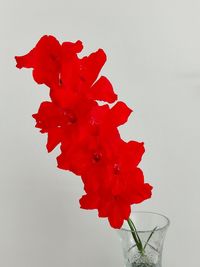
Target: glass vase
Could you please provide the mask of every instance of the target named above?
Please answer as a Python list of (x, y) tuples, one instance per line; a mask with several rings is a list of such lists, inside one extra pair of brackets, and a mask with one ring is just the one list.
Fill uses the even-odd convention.
[[(129, 226), (128, 222), (125, 222), (122, 228), (118, 231), (121, 241), (123, 250), (125, 266), (128, 267), (162, 267), (162, 257), (163, 245), (166, 233), (170, 223), (168, 218), (160, 214), (149, 212), (133, 212), (130, 218), (135, 228), (131, 230)], [(140, 247), (137, 240), (140, 240)]]

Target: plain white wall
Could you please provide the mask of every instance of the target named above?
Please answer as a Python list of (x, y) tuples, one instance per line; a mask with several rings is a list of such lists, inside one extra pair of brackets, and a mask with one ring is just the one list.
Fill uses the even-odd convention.
[(0, 76), (1, 81), (0, 96), (0, 267), (64, 267), (68, 266), (97, 267), (121, 267), (123, 263), (120, 244), (117, 235), (109, 226), (106, 220), (98, 219), (96, 211), (88, 211), (80, 210), (78, 201), (83, 191), (82, 185), (78, 177), (56, 168), (55, 158), (59, 151), (49, 154), (45, 151), (46, 136), (42, 135), (34, 127), (34, 121), (30, 115), (36, 112), (41, 101), (48, 98), (48, 89), (44, 86), (39, 86), (33, 82), (30, 70), (19, 70), (15, 68), (14, 56), (23, 54), (30, 50), (43, 34), (54, 34), (60, 41), (81, 39), (85, 46), (84, 55), (101, 47), (107, 52), (108, 60), (103, 72), (109, 77), (121, 99), (135, 110), (126, 126), (120, 129), (124, 138), (145, 141), (146, 153), (141, 164), (148, 182), (154, 184), (154, 193), (152, 199), (134, 208), (138, 210), (156, 211), (167, 215), (171, 220), (171, 225), (166, 238), (163, 260), (163, 267), (176, 267), (197, 266), (199, 261), (200, 187), (199, 155), (200, 119), (200, 0), (114, 0), (72, 0), (41, 1), (0, 0)]

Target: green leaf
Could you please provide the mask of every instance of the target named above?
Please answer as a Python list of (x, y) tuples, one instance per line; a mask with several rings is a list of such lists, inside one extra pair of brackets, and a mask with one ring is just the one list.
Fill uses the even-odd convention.
[(156, 226), (152, 231), (147, 240), (144, 246), (144, 251), (146, 247), (152, 236), (158, 227)]

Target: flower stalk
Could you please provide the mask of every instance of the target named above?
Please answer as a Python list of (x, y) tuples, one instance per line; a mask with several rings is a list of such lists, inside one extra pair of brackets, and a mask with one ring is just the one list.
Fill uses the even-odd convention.
[(132, 236), (138, 249), (139, 253), (143, 256), (145, 255), (145, 250), (150, 240), (157, 228), (156, 226), (151, 232), (147, 240), (143, 246), (143, 244), (138, 234), (138, 232), (132, 220), (130, 218), (127, 220), (129, 227), (130, 227)]
[(142, 254), (140, 255), (144, 255), (144, 248), (141, 240), (139, 236), (135, 226), (132, 220), (130, 218), (127, 220), (129, 227), (130, 227), (132, 236), (138, 249), (138, 251)]

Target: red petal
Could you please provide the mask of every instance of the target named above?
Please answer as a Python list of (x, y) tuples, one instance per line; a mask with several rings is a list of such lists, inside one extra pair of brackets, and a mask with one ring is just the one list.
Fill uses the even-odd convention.
[(68, 53), (70, 52), (75, 53), (80, 53), (82, 51), (83, 47), (83, 45), (81, 41), (79, 40), (74, 43), (70, 42), (63, 42), (62, 44), (63, 52)]
[(87, 57), (82, 58), (81, 61), (81, 76), (83, 80), (87, 82), (90, 87), (93, 83), (94, 83), (98, 76), (101, 69), (106, 61), (106, 56), (105, 52), (101, 49), (99, 49), (99, 50), (91, 54)]
[(111, 109), (111, 113), (112, 119), (115, 125), (118, 126), (119, 126), (125, 123), (128, 119), (128, 118), (132, 111), (124, 102), (120, 101), (116, 103)]
[(130, 205), (117, 201), (118, 202), (119, 202), (117, 206), (117, 202), (115, 205), (113, 205), (111, 213), (110, 213), (108, 218), (111, 226), (114, 228), (119, 229), (122, 227), (124, 220), (127, 220), (129, 218), (131, 211)]
[(46, 147), (47, 147), (48, 152), (51, 152), (61, 141), (61, 129), (59, 128), (55, 128), (48, 131), (48, 139)]
[(142, 202), (147, 199), (151, 198), (152, 194), (152, 190), (153, 188), (150, 184), (146, 183), (144, 184), (139, 188), (141, 189), (137, 188), (138, 192), (137, 191), (134, 195), (134, 200), (131, 202), (134, 204), (138, 204)]
[(145, 151), (144, 144), (143, 142), (129, 141), (127, 144), (129, 150), (129, 154), (128, 154), (131, 161), (131, 165), (137, 166), (141, 160), (143, 155)]
[(23, 68), (32, 68), (34, 63), (34, 49), (32, 50), (27, 54), (23, 56), (15, 56), (15, 57), (16, 63), (17, 61), (16, 67), (21, 69), (21, 68), (25, 67)]
[(152, 193), (153, 192), (151, 192), (153, 188), (150, 184), (146, 183), (144, 183), (144, 176), (142, 171), (140, 168), (136, 168), (134, 172), (132, 173), (131, 174), (129, 178), (130, 178), (128, 182), (128, 186), (126, 191), (126, 195), (129, 200), (131, 204), (137, 204), (142, 202), (147, 199), (151, 197)]
[(80, 205), (80, 208), (85, 209), (96, 209), (98, 207), (99, 199), (97, 196), (98, 195), (92, 194), (86, 194), (88, 195), (83, 195), (79, 201)]
[(114, 93), (113, 88), (111, 84), (107, 78), (103, 76), (101, 76), (97, 81), (91, 88), (90, 94), (89, 94), (92, 99), (97, 100), (104, 101), (110, 103), (112, 103), (116, 101), (117, 99), (117, 95)]
[(16, 56), (15, 58), (17, 62), (17, 67), (20, 68), (24, 67), (27, 68), (32, 68), (34, 69), (33, 74), (33, 76), (36, 82), (40, 84), (44, 83), (45, 84), (49, 86), (55, 83), (58, 83), (59, 79), (59, 73), (61, 66), (60, 58), (61, 54), (61, 47), (59, 43), (55, 37), (45, 35), (40, 39), (36, 45), (30, 52), (23, 56)]
[(51, 102), (45, 101), (46, 102), (42, 102), (39, 108), (38, 113), (32, 115), (32, 116), (36, 121), (36, 125), (35, 127), (39, 128), (43, 131), (41, 132), (48, 132), (49, 130), (49, 129), (57, 127), (60, 121), (61, 115), (62, 114), (56, 105)]
[(62, 152), (57, 158), (57, 167), (64, 170), (69, 170), (69, 158), (67, 157), (68, 155), (66, 157), (66, 153)]

